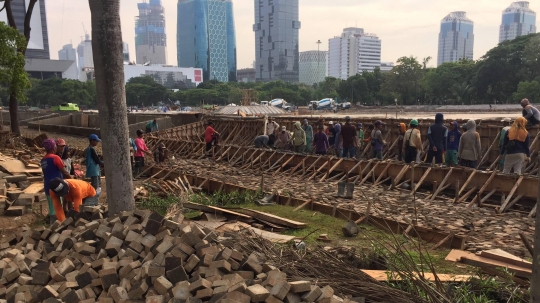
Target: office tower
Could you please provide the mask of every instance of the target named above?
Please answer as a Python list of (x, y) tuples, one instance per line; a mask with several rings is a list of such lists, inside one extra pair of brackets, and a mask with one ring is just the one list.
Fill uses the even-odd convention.
[(138, 3), (139, 15), (135, 20), (135, 32), (136, 60), (138, 64), (167, 64), (165, 20), (164, 11), (161, 0), (151, 0), (148, 2)]
[(79, 72), (84, 66), (85, 55), (84, 52), (84, 39), (77, 47), (77, 55), (78, 57), (77, 64)]
[(237, 62), (236, 53), (236, 45), (233, 6), (232, 0), (178, 0), (178, 7), (177, 34), (177, 58), (179, 67), (190, 67), (201, 68), (203, 72), (203, 80), (217, 80), (223, 82), (236, 81)]
[(328, 76), (345, 80), (354, 75), (363, 73), (365, 71), (371, 72), (376, 68), (381, 66), (381, 40), (375, 34), (367, 33), (361, 28), (350, 27), (344, 29), (341, 36), (329, 39), (328, 64)]
[(81, 67), (82, 69), (87, 68), (94, 68), (93, 55), (92, 41), (89, 36), (90, 35), (86, 34), (83, 46), (84, 50), (84, 59), (83, 64)]
[(299, 30), (301, 26), (299, 19), (299, 0), (254, 0), (255, 6), (255, 23), (253, 27), (255, 34), (256, 62), (256, 74), (257, 80), (261, 81), (282, 80), (286, 82), (299, 82)]
[(129, 47), (127, 43), (125, 42), (123, 42), (123, 58), (124, 64), (129, 64), (130, 62)]
[(65, 60), (76, 61), (77, 59), (76, 50), (74, 49), (72, 44), (66, 44), (68, 45), (64, 45), (61, 50), (58, 51), (58, 54), (59, 60)]
[(309, 85), (314, 85), (312, 84), (323, 82), (326, 76), (327, 68), (327, 51), (307, 51), (305, 52), (300, 52), (299, 57), (299, 82)]
[(529, 2), (525, 1), (513, 2), (509, 7), (504, 10), (502, 14), (502, 22), (500, 28), (499, 43), (508, 40), (512, 40), (519, 36), (536, 33), (536, 13), (529, 8)]
[[(34, 6), (32, 16), (30, 22), (31, 31), (30, 40), (26, 52), (26, 58), (33, 59), (31, 58), (42, 59), (50, 59), (47, 23), (45, 4), (45, 0), (39, 0)], [(29, 0), (19, 0), (17, 1), (11, 1), (12, 12), (17, 28), (21, 34), (24, 34), (24, 22), (29, 3)], [(7, 15), (5, 10), (0, 10), (0, 20), (8, 24)], [(1, 2), (0, 7), (3, 7), (3, 2)]]
[(466, 12), (460, 11), (449, 13), (441, 22), (441, 28), (439, 36), (438, 55), (438, 65), (447, 62), (456, 62), (462, 59), (466, 59), (473, 60), (473, 56), (474, 36), (473, 31), (474, 23), (466, 17)]

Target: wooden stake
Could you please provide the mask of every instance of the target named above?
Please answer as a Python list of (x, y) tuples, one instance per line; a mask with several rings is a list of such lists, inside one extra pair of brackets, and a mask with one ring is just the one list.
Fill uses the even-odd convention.
[(421, 178), (414, 188), (414, 189), (411, 194), (414, 195), (429, 174), (432, 168), (430, 166), (422, 176)]
[(451, 175), (453, 171), (454, 168), (452, 167), (447, 174), (443, 180), (438, 187), (438, 188), (433, 195), (430, 200), (433, 201), (442, 190), (445, 185), (445, 184)]
[[(534, 256), (534, 251), (533, 247), (528, 240), (523, 232), (519, 232), (519, 235), (523, 243), (531, 255), (532, 256)], [(533, 268), (534, 270), (534, 266), (533, 264)]]
[(502, 213), (507, 207), (507, 206), (511, 200), (512, 197), (515, 192), (523, 180), (524, 177), (522, 176), (521, 175), (508, 195), (503, 205), (499, 208), (498, 213)]

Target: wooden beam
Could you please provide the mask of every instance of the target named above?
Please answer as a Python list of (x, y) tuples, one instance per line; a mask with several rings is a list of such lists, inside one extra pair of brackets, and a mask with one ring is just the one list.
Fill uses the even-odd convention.
[(432, 196), (430, 200), (433, 201), (443, 189), (447, 181), (452, 174), (454, 168), (452, 167), (447, 174), (443, 180), (440, 184), (438, 188)]
[(309, 166), (301, 176), (302, 177), (304, 177), (311, 169), (313, 167), (322, 159), (325, 157), (318, 157), (314, 163), (311, 163), (313, 164)]
[(311, 204), (311, 200), (307, 200), (309, 201), (305, 201), (305, 202), (294, 209), (293, 212), (296, 211), (297, 211), (303, 208), (309, 204), (310, 202)]
[(528, 216), (532, 218), (533, 217), (535, 217), (537, 212), (537, 208), (538, 204), (535, 204), (534, 208), (531, 211)]
[(455, 197), (459, 199), (459, 197), (461, 194), (466, 188), (473, 179), (477, 172), (477, 170), (473, 170), (473, 171), (470, 175), (466, 182), (463, 185), (459, 191), (458, 197)]
[(327, 166), (331, 164), (332, 158), (328, 158), (330, 159), (323, 165), (312, 174), (308, 179), (308, 181), (313, 179), (317, 174), (318, 173)]
[(454, 237), (454, 233), (455, 234), (452, 230), (448, 236), (443, 239), (434, 246), (433, 245), (432, 250), (435, 250), (451, 239), (451, 238)]
[(279, 172), (289, 163), (294, 159), (296, 155), (293, 154), (290, 158), (281, 165), (282, 166), (278, 168), (273, 174), (274, 177), (278, 172)]
[(384, 175), (384, 173), (385, 175), (392, 164), (390, 161), (386, 166), (382, 172), (378, 177), (374, 183), (375, 185), (379, 184), (379, 182), (382, 178)]
[(275, 215), (262, 212), (254, 210), (243, 208), (242, 207), (242, 212), (252, 217), (257, 219), (261, 219), (267, 221), (271, 223), (289, 227), (291, 228), (298, 229), (306, 227), (307, 225), (308, 224), (304, 223), (283, 218)]
[(475, 191), (479, 188), (478, 187), (474, 187), (472, 188), (462, 197), (457, 201), (457, 203), (461, 203), (465, 202), (468, 197)]
[(231, 217), (248, 221), (252, 221), (252, 217), (248, 215), (241, 213), (236, 212), (222, 208), (211, 206), (204, 205), (190, 202), (184, 202), (183, 207), (190, 209), (198, 210), (204, 212), (212, 213), (216, 213)]
[(380, 161), (378, 161), (373, 167), (359, 184), (360, 185), (361, 185), (366, 182), (369, 177), (373, 174), (374, 174), (375, 169), (377, 168), (380, 163), (383, 163)]
[(422, 176), (420, 180), (416, 185), (411, 194), (412, 196), (418, 190), (426, 178), (429, 174), (432, 168), (430, 166)]
[(412, 166), (408, 165), (404, 165), (404, 166), (400, 172), (396, 177), (392, 183), (390, 187), (390, 190), (394, 188), (401, 180), (406, 173), (410, 168)]
[(518, 196), (512, 200), (513, 201), (508, 204), (508, 206), (507, 204), (505, 208), (500, 210), (501, 212), (501, 213), (506, 211), (510, 209), (513, 205), (523, 198), (524, 195), (520, 195)]
[(519, 186), (523, 180), (524, 176), (520, 176), (516, 183), (514, 185), (512, 189), (508, 195), (503, 205), (499, 208), (498, 213), (502, 213), (507, 207), (507, 206), (510, 202), (513, 195), (516, 191)]
[(476, 168), (479, 168), (484, 162), (488, 156), (491, 150), (496, 143), (500, 142), (500, 138), (501, 131), (499, 131), (492, 143), (488, 148), (485, 153), (483, 157), (479, 163), (478, 164)]

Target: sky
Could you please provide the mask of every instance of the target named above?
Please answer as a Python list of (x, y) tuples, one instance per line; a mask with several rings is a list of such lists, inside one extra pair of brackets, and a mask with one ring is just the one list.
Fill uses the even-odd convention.
[[(502, 11), (512, 3), (508, 0), (330, 0), (300, 0), (300, 51), (317, 50), (316, 40), (321, 40), (320, 50), (328, 50), (328, 39), (341, 34), (343, 28), (357, 26), (365, 29), (366, 33), (375, 33), (382, 41), (382, 61), (395, 62), (399, 57), (412, 55), (420, 60), (431, 55), (430, 66), (435, 66), (437, 61), (438, 36), (440, 28), (440, 21), (449, 13), (455, 11), (466, 11), (468, 18), (474, 21), (474, 59), (478, 59), (490, 49), (497, 45)], [(85, 32), (91, 33), (90, 11), (87, 0), (46, 0), (46, 8), (51, 58), (58, 59), (57, 53), (63, 45), (73, 43), (74, 47), (79, 44)], [(252, 28), (254, 21), (254, 0), (233, 0), (234, 6), (238, 68), (252, 67), (255, 56), (254, 35)], [(143, 0), (121, 0), (121, 16), (123, 40), (129, 44), (131, 60), (135, 59), (134, 30), (135, 18), (138, 14), (137, 3)], [(176, 34), (177, 0), (163, 0), (166, 22), (168, 64), (176, 65)], [(540, 13), (540, 1), (530, 1), (530, 8)]]

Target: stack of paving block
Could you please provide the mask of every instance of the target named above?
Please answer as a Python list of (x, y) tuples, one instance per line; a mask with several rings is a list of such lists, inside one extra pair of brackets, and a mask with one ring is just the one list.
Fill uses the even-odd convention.
[[(232, 241), (220, 238), (212, 232), (193, 223), (184, 222), (181, 215), (178, 220), (167, 220), (157, 213), (137, 210), (123, 213), (112, 218), (91, 220), (88, 206), (79, 215), (70, 216), (62, 223), (57, 221), (48, 228), (43, 227), (34, 229), (24, 227), (9, 236), (0, 238), (0, 302), (74, 302), (83, 303), (104, 302), (108, 303), (131, 302), (173, 303), (196, 302), (226, 303), (239, 302), (363, 302), (359, 299), (343, 299), (334, 295), (334, 290), (328, 286), (322, 287), (315, 285), (310, 281), (293, 280), (274, 266), (261, 262), (255, 253), (248, 255), (223, 244)], [(91, 217), (95, 218), (104, 215), (98, 206)]]
[(23, 216), (28, 210), (32, 208), (33, 203), (45, 200), (45, 195), (43, 191), (43, 184), (42, 177), (29, 177), (26, 175), (6, 175), (2, 173), (0, 180), (0, 215), (17, 216)]

